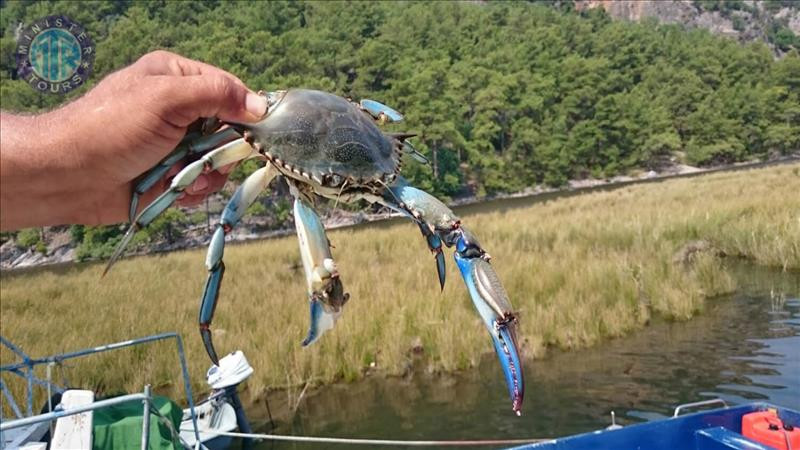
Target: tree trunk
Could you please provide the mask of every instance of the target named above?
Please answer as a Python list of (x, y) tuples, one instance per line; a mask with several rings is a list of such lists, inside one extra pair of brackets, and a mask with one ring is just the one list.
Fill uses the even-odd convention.
[(439, 178), (438, 161), (438, 145), (437, 141), (434, 141), (432, 147), (433, 165), (433, 169), (434, 179), (438, 180)]

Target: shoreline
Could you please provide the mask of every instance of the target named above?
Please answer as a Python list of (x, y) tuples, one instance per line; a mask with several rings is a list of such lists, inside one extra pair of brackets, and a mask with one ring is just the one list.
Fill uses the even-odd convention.
[[(628, 176), (618, 176), (607, 179), (594, 179), (570, 180), (566, 186), (555, 188), (544, 187), (540, 185), (513, 193), (482, 197), (472, 196), (457, 198), (446, 204), (452, 208), (457, 209), (477, 206), (505, 200), (528, 200), (532, 203), (551, 195), (565, 196), (679, 178), (687, 178), (721, 172), (754, 169), (776, 165), (800, 163), (800, 151), (789, 155), (767, 161), (736, 163), (727, 165), (703, 168), (681, 164), (674, 164), (665, 168), (660, 172), (648, 171), (638, 177)], [(0, 271), (7, 275), (19, 274), (38, 269), (68, 267), (86, 263), (92, 264), (102, 260), (97, 258), (79, 262), (75, 258), (75, 246), (69, 241), (52, 249), (47, 256), (32, 249), (22, 250), (10, 240), (0, 246)], [(171, 244), (159, 242), (138, 251), (132, 249), (120, 259), (166, 253), (203, 247), (208, 245), (211, 235), (202, 224), (186, 228), (187, 236)], [(326, 231), (377, 224), (404, 217), (399, 213), (383, 213), (371, 214), (361, 211), (352, 213), (337, 209), (335, 215), (322, 219)], [(258, 232), (242, 228), (233, 230), (225, 245), (233, 245), (288, 236), (296, 231), (292, 228), (284, 228)], [(212, 224), (219, 214), (211, 214)], [(14, 256), (8, 257), (2, 253), (14, 252)]]
[[(742, 258), (756, 265), (794, 271), (800, 268), (800, 255), (792, 238), (795, 231), (799, 166), (792, 164), (733, 174), (720, 173), (712, 176), (560, 197), (524, 206), (522, 202), (507, 202), (469, 213), (471, 223), (491, 245), (494, 264), (520, 318), (520, 352), (524, 359), (536, 359), (555, 351), (584, 348), (628, 334), (655, 321), (684, 321), (702, 313), (715, 297), (736, 290), (736, 282), (724, 261)], [(219, 349), (244, 351), (252, 366), (261, 368), (248, 383), (247, 397), (254, 398), (281, 386), (296, 395), (306, 386), (356, 381), (375, 371), (394, 377), (419, 368), (426, 373), (450, 373), (476, 366), (491, 350), (483, 327), (457, 278), (451, 278), (441, 293), (414, 226), (380, 226), (336, 234), (337, 258), (353, 300), (336, 328), (315, 346), (303, 349), (299, 344), (308, 327), (305, 283), (298, 265), (297, 244), (293, 239), (280, 239), (226, 248), (226, 281), (212, 329)], [(114, 342), (138, 335), (172, 330), (186, 337), (186, 353), (200, 356), (204, 363), (191, 367), (192, 386), (203, 390), (206, 365), (201, 339), (197, 339), (197, 291), (205, 280), (199, 250), (126, 260), (103, 282), (98, 282), (102, 267), (98, 263), (74, 265), (65, 271), (43, 270), (19, 276), (3, 273), (1, 312), (6, 335), (19, 336), (35, 354), (50, 354), (64, 347), (83, 348), (98, 342)], [(171, 357), (160, 351), (140, 373), (127, 371), (142, 355), (123, 354), (100, 374), (94, 365), (74, 368), (76, 378), (121, 389), (135, 388), (149, 379), (168, 379), (160, 369)], [(53, 327), (83, 332), (67, 332), (58, 340), (47, 339)], [(165, 383), (167, 393), (179, 387)]]

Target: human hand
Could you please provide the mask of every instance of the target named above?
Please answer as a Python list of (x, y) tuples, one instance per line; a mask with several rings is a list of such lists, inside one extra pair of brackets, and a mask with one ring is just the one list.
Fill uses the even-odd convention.
[[(135, 63), (108, 76), (84, 96), (57, 110), (38, 116), (20, 116), (2, 114), (0, 188), (0, 228), (4, 229), (72, 223), (89, 224), (108, 224), (127, 221), (133, 183), (136, 178), (155, 165), (175, 147), (185, 135), (187, 127), (200, 117), (218, 117), (223, 120), (256, 121), (266, 110), (266, 100), (249, 90), (238, 78), (218, 68), (164, 51), (155, 51), (144, 56)], [(208, 194), (223, 187), (227, 173), (212, 172), (201, 175), (185, 192), (182, 204), (198, 203)], [(146, 205), (168, 186), (168, 178), (181, 168), (177, 167), (141, 197), (139, 204)]]

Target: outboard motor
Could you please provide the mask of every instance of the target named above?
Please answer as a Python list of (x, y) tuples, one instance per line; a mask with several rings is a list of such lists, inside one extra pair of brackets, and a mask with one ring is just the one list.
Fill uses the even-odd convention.
[[(252, 431), (246, 417), (245, 412), (238, 395), (237, 386), (248, 378), (253, 374), (254, 370), (249, 364), (242, 351), (236, 351), (220, 359), (219, 365), (212, 365), (207, 372), (207, 382), (213, 390), (210, 397), (215, 398), (223, 397), (229, 400), (236, 413), (237, 426), (241, 433), (251, 433)], [(252, 440), (245, 438), (242, 446), (245, 450), (251, 448), (253, 444)]]

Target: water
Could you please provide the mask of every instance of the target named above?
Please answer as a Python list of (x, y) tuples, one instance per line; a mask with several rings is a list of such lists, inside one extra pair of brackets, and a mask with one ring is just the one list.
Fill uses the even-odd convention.
[[(545, 359), (529, 362), (525, 367), (527, 387), (522, 417), (516, 418), (511, 411), (500, 369), (494, 356), (487, 357), (478, 368), (455, 376), (412, 375), (404, 379), (371, 378), (354, 384), (329, 386), (305, 397), (291, 423), (278, 423), (273, 433), (316, 436), (422, 440), (443, 439), (498, 439), (556, 437), (599, 429), (610, 424), (610, 411), (616, 411), (617, 422), (623, 425), (669, 417), (677, 404), (719, 397), (731, 404), (763, 401), (800, 410), (800, 273), (787, 274), (743, 264), (733, 268), (740, 286), (735, 295), (711, 300), (703, 314), (688, 322), (670, 323), (659, 321), (634, 334), (581, 351), (555, 352)], [(340, 445), (313, 445), (264, 442), (256, 448), (345, 448)], [(256, 431), (268, 432), (272, 429), (261, 421)], [(250, 415), (264, 417), (262, 406)]]

